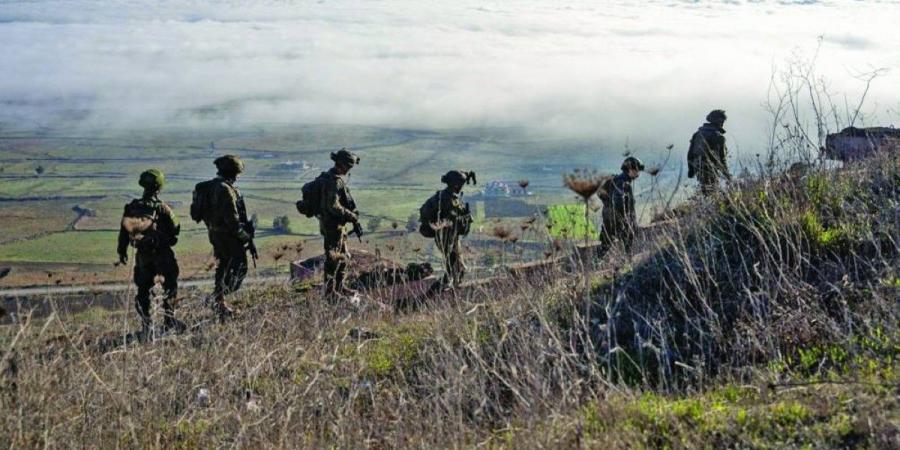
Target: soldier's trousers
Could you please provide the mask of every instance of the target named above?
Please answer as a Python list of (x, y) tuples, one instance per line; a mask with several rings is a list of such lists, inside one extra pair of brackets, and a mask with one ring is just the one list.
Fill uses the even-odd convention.
[(209, 240), (213, 247), (214, 255), (217, 261), (214, 293), (217, 297), (227, 295), (239, 289), (248, 271), (247, 251), (244, 243), (231, 234), (212, 231), (209, 234)]
[(719, 177), (715, 170), (708, 168), (701, 168), (697, 174), (697, 179), (699, 183), (701, 193), (705, 195), (710, 195), (716, 192), (718, 188)]
[(147, 324), (150, 320), (150, 291), (154, 287), (156, 275), (164, 278), (162, 285), (164, 292), (163, 308), (167, 317), (173, 317), (174, 311), (173, 301), (177, 295), (179, 268), (174, 252), (170, 247), (154, 250), (140, 250), (135, 254), (134, 281), (137, 287), (137, 294), (135, 298), (135, 307), (143, 322)]
[(334, 228), (330, 227), (320, 229), (324, 239), (324, 254), (325, 258), (324, 267), (324, 279), (326, 291), (330, 293), (339, 292), (343, 290), (346, 277), (346, 271), (350, 257), (346, 242), (346, 234), (342, 227)]
[(621, 214), (613, 214), (609, 215), (603, 214), (602, 219), (601, 244), (601, 251), (605, 252), (617, 242), (621, 242), (626, 250), (630, 250), (635, 236), (636, 224), (625, 216)]
[(435, 238), (435, 243), (444, 258), (444, 264), (445, 272), (443, 280), (444, 286), (450, 286), (455, 287), (460, 284), (466, 272), (466, 268), (462, 256), (459, 236), (455, 233), (448, 233), (446, 236), (439, 232)]

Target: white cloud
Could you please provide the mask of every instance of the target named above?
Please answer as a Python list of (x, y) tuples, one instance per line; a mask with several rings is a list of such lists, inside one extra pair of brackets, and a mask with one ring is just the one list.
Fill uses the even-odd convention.
[[(561, 2), (553, 0), (490, 2), (469, 0), (437, 2), (340, 0), (315, 2), (178, 0), (162, 1), (40, 1), (3, 3), (0, 7), (0, 120), (53, 122), (61, 110), (80, 119), (83, 125), (134, 127), (165, 124), (234, 125), (271, 122), (346, 123), (417, 127), (518, 126), (549, 132), (610, 137), (681, 136), (698, 124), (707, 110), (717, 106), (729, 110), (734, 139), (753, 145), (764, 130), (765, 115), (761, 107), (772, 66), (797, 47), (814, 48), (818, 35), (827, 35), (820, 58), (820, 71), (834, 79), (836, 90), (858, 91), (849, 69), (873, 67), (900, 68), (899, 34), (890, 19), (900, 16), (898, 4), (835, 2), (796, 5), (773, 2)], [(900, 94), (888, 89), (899, 81), (897, 69), (877, 84), (871, 95), (887, 106), (900, 102)]]

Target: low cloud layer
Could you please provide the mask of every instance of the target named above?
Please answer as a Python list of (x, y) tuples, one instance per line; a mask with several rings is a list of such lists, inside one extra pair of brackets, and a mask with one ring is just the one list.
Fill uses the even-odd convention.
[(893, 19), (900, 16), (898, 4), (873, 2), (575, 2), (548, 0), (489, 2), (469, 0), (447, 2), (328, 0), (310, 2), (181, 0), (159, 1), (40, 1), (4, 3), (0, 11), (0, 120), (16, 127), (78, 123), (86, 127), (130, 127), (177, 125), (234, 126), (274, 123), (335, 123), (406, 127), (523, 127), (542, 132), (584, 136), (665, 140), (665, 136), (695, 127), (709, 108), (720, 107), (729, 110), (735, 139), (754, 146), (766, 128), (763, 104), (772, 68), (798, 48), (811, 51), (823, 35), (819, 70), (833, 80), (833, 90), (855, 95), (862, 89), (851, 73), (875, 67), (895, 69), (876, 83), (870, 95), (882, 106), (898, 105), (900, 94), (889, 88), (900, 83), (900, 37)]

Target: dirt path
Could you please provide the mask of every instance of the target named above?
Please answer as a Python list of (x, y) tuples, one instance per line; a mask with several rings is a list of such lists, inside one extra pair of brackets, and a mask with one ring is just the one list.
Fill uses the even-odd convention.
[[(0, 318), (0, 324), (14, 323), (21, 314), (30, 313), (33, 319), (45, 317), (54, 311), (62, 311), (72, 315), (92, 308), (99, 307), (111, 310), (128, 309), (132, 307), (133, 284), (99, 284), (91, 286), (58, 286), (4, 289), (0, 290), (0, 306), (5, 312)], [(193, 292), (210, 287), (213, 283), (212, 278), (179, 282), (180, 292)], [(254, 285), (285, 282), (285, 276), (260, 276), (245, 278), (244, 285)]]

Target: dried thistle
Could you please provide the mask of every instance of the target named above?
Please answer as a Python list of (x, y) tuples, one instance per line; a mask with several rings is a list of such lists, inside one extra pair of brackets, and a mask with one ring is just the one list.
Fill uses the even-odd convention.
[(565, 186), (583, 198), (585, 201), (596, 193), (602, 184), (603, 178), (599, 176), (594, 171), (581, 171), (577, 170), (572, 173), (563, 176), (563, 182)]
[(276, 263), (282, 258), (286, 255), (285, 254), (283, 251), (277, 251), (272, 253), (272, 257)]
[(502, 225), (498, 225), (493, 227), (490, 234), (495, 237), (502, 240), (506, 240), (512, 235), (511, 230)]
[(650, 175), (655, 177), (661, 173), (661, 168), (658, 166), (654, 166), (650, 168), (645, 171)]
[(525, 179), (522, 179), (518, 181), (519, 186), (524, 190), (528, 187), (530, 183), (529, 180)]

